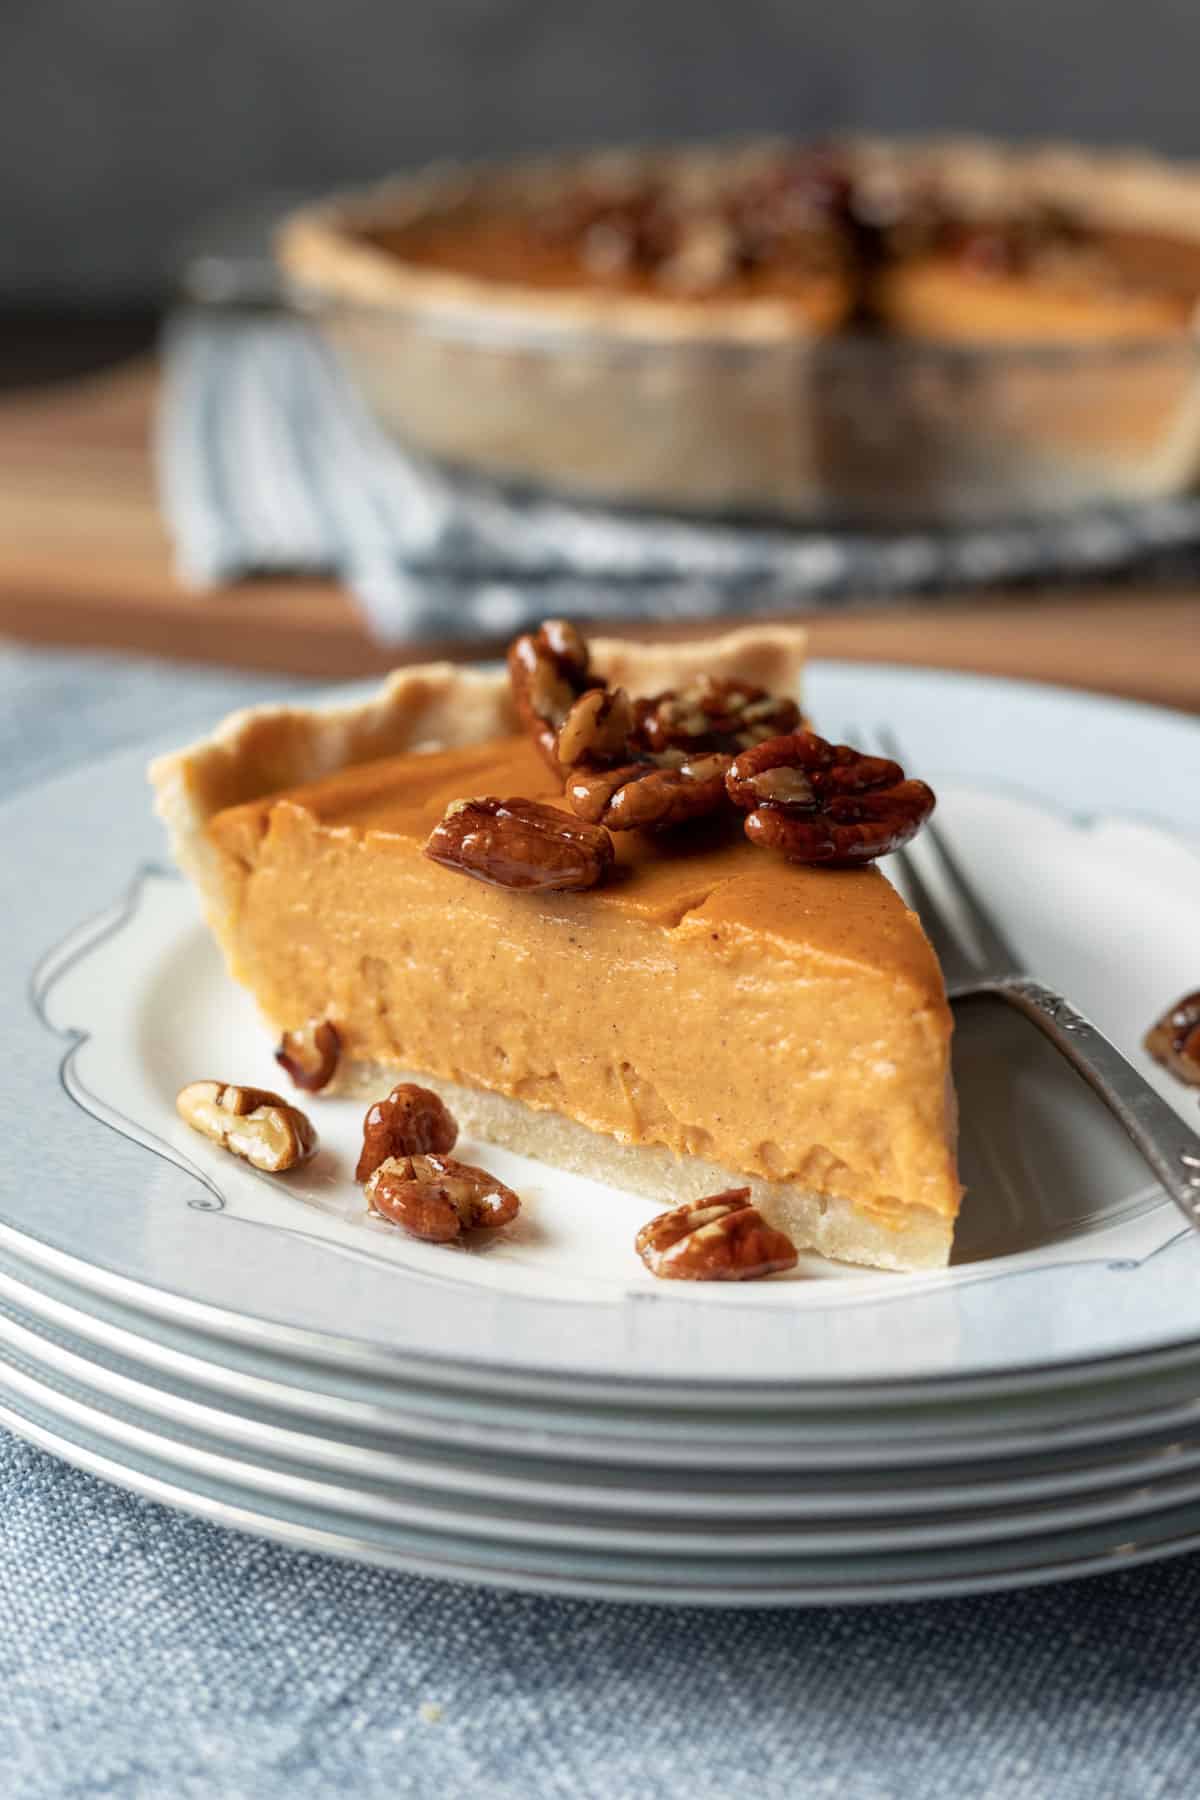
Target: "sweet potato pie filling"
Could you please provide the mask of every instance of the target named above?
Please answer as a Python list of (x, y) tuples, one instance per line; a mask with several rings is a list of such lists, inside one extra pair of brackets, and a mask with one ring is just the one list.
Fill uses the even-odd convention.
[(215, 813), (205, 828), (219, 865), (217, 928), (234, 970), (278, 1029), (298, 1028), (317, 1015), (337, 1021), (347, 1067), (415, 1070), (557, 1113), (597, 1133), (848, 1202), (883, 1228), (907, 1226), (920, 1208), (946, 1248), (959, 1200), (949, 1070), (950, 1015), (937, 962), (915, 919), (877, 867), (844, 870), (796, 866), (749, 845), (735, 820), (651, 840), (636, 831), (616, 837), (616, 877), (596, 891), (537, 895), (484, 886), (431, 863), (422, 848), (450, 802), (483, 794), (525, 796), (563, 807), (562, 793), (527, 738), (506, 738), (433, 752), (393, 755)]

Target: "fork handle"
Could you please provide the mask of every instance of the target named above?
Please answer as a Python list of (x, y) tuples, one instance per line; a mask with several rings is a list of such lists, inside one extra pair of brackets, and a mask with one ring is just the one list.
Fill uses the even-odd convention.
[(1053, 1043), (1107, 1106), (1191, 1225), (1200, 1228), (1200, 1139), (1104, 1035), (1063, 997), (1036, 981), (1022, 976), (985, 984), (983, 989), (1008, 1002), (1028, 1017)]

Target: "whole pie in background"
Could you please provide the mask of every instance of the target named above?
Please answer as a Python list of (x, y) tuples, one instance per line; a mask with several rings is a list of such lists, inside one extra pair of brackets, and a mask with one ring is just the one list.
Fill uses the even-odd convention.
[(1200, 289), (1200, 174), (1153, 159), (947, 140), (905, 143), (850, 139), (820, 146), (770, 141), (722, 148), (613, 152), (521, 165), (427, 172), (302, 210), (282, 226), (278, 253), (295, 292), (319, 318), (384, 424), (407, 446), (488, 476), (606, 500), (692, 511), (887, 523), (1019, 514), (1175, 492), (1192, 482), (1200, 452), (1193, 334)]

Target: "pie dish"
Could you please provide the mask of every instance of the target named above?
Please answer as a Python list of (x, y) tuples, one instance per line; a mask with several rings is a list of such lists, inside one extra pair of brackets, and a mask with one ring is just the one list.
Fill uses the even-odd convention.
[(948, 140), (905, 142), (850, 138), (819, 150), (780, 143), (600, 154), (506, 167), (430, 171), (303, 209), (283, 223), (277, 251), (293, 291), (321, 323), (384, 425), (408, 447), (496, 479), (674, 510), (888, 523), (969, 520), (1180, 492), (1200, 464), (1194, 325), (1200, 289), (1200, 174), (1150, 158)]
[[(561, 789), (517, 725), (505, 677), (440, 664), (395, 673), (374, 700), (339, 712), (273, 708), (234, 715), (207, 741), (157, 761), (150, 772), (176, 857), (196, 883), (231, 970), (278, 1032), (328, 1017), (342, 1038), (336, 1085), (378, 1096), (403, 1076), (434, 1088), (469, 1133), (673, 1205), (740, 1184), (797, 1246), (886, 1268), (940, 1267), (948, 1258), (959, 1200), (949, 1066), (951, 1021), (938, 965), (918, 923), (879, 870), (798, 868), (719, 831), (670, 850), (635, 831), (620, 834), (617, 879), (596, 892), (531, 894), (488, 888), (428, 861), (421, 850), (448, 804), (486, 791), (562, 803)], [(637, 697), (680, 686), (699, 674), (750, 681), (777, 694), (796, 691), (804, 634), (766, 626), (679, 648), (595, 641), (592, 668)]]

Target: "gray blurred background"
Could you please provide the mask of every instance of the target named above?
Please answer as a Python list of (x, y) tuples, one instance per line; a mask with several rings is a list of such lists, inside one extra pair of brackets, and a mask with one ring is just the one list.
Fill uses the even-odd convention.
[(173, 247), (196, 221), (268, 189), (315, 189), (437, 157), (536, 148), (606, 139), (656, 138), (767, 127), (813, 134), (840, 124), (897, 129), (967, 128), (1016, 136), (1066, 136), (1200, 154), (1200, 0), (908, 0), (606, 0), (231, 0), (0, 0), (0, 306), (146, 306), (164, 293)]

